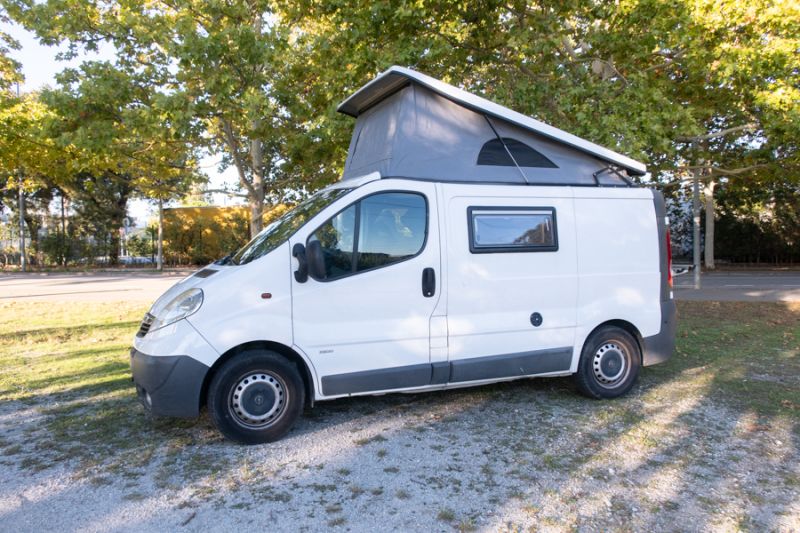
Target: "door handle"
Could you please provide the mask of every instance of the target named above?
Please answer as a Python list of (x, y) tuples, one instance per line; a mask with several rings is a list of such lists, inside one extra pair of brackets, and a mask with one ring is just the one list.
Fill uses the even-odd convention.
[(436, 281), (435, 272), (433, 268), (429, 267), (423, 270), (422, 275), (422, 290), (423, 296), (428, 297), (434, 296), (436, 288)]

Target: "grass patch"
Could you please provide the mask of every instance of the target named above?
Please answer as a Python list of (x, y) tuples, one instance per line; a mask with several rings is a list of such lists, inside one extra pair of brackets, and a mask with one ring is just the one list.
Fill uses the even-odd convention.
[[(171, 443), (188, 427), (197, 423), (192, 421), (154, 420), (146, 416), (136, 397), (130, 374), (129, 351), (141, 317), (147, 309), (141, 303), (109, 302), (76, 303), (0, 302), (0, 406), (9, 406), (13, 409), (32, 409), (38, 418), (20, 427), (27, 441), (22, 450), (29, 455), (18, 462), (23, 469), (40, 470), (67, 460), (79, 460), (84, 470), (102, 464), (113, 470), (124, 461), (126, 470), (145, 465), (153, 455), (154, 447)], [(123, 457), (147, 458), (142, 462), (124, 460)], [(48, 458), (36, 461), (36, 455)]]
[(436, 518), (440, 521), (447, 522), (451, 522), (455, 520), (455, 514), (453, 510), (449, 508), (442, 508), (438, 513)]
[(677, 383), (695, 384), (703, 388), (709, 396), (735, 408), (751, 410), (758, 415), (781, 415), (800, 421), (800, 409), (795, 408), (800, 402), (800, 303), (702, 302), (679, 302), (679, 323), (676, 352), (668, 363), (647, 368), (644, 374), (646, 384), (671, 378)]
[(360, 446), (365, 446), (371, 443), (379, 442), (383, 442), (387, 441), (387, 438), (380, 434), (367, 438), (363, 438), (355, 440), (354, 443)]

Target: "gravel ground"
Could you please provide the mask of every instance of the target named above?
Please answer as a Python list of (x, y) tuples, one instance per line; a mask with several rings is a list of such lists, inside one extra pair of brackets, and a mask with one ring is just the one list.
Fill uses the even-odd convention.
[[(239, 531), (249, 525), (274, 531), (371, 530), (496, 531), (721, 530), (800, 531), (800, 435), (787, 419), (758, 416), (740, 408), (726, 407), (702, 395), (704, 377), (691, 369), (669, 379), (645, 374), (642, 382), (629, 397), (613, 402), (594, 402), (576, 396), (566, 380), (527, 380), (475, 389), (340, 400), (317, 405), (280, 443), (245, 448), (220, 440), (205, 418), (194, 424), (152, 421), (153, 431), (126, 436), (142, 442), (118, 455), (111, 451), (93, 453), (93, 457), (51, 459), (49, 450), (31, 443), (48, 441), (40, 410), (29, 403), (9, 402), (0, 405), (0, 433), (4, 452), (0, 466), (0, 529), (7, 531), (208, 531)], [(130, 409), (131, 419), (145, 416), (141, 410)]]
[(322, 402), (307, 412), (283, 441), (248, 448), (223, 441), (205, 416), (194, 422), (148, 418), (134, 396), (125, 349), (143, 311), (137, 303), (0, 303), (0, 532), (81, 531), (240, 531), (249, 527), (278, 531), (783, 531), (800, 532), (800, 306), (795, 304), (679, 302), (678, 348), (670, 362), (644, 369), (636, 387), (624, 398), (600, 403), (577, 396), (569, 379), (533, 379), (482, 387), (413, 395), (399, 394)]

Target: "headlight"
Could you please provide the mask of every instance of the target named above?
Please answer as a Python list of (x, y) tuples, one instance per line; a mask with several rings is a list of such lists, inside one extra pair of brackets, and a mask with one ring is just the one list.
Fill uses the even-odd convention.
[(195, 313), (201, 306), (203, 302), (203, 290), (196, 288), (192, 288), (181, 293), (169, 302), (157, 315), (150, 328), (150, 332), (171, 324), (189, 316)]

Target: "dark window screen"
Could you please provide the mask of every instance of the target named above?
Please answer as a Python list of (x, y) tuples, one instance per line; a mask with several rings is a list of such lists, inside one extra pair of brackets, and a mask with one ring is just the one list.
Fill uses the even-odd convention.
[[(477, 165), (488, 166), (515, 166), (513, 161), (508, 153), (510, 151), (518, 165), (522, 167), (559, 168), (554, 163), (542, 154), (529, 146), (519, 141), (509, 138), (503, 138), (503, 142), (498, 139), (494, 139), (489, 141), (484, 144), (478, 156)], [(502, 142), (508, 147), (507, 151)]]

